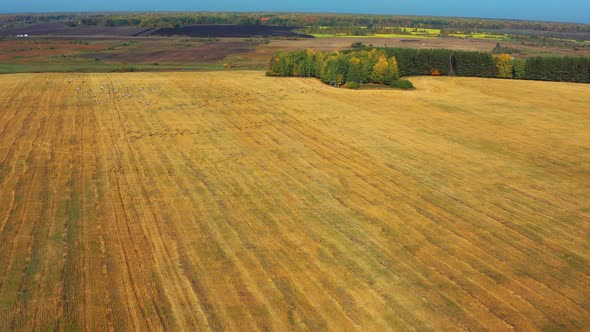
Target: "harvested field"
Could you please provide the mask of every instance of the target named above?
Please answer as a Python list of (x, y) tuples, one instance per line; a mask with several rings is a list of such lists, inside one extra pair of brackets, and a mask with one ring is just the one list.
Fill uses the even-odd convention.
[[(216, 66), (222, 68), (223, 64), (230, 62), (235, 69), (264, 69), (272, 55), (279, 51), (291, 51), (305, 49), (313, 49), (325, 51), (348, 49), (352, 43), (360, 41), (367, 45), (418, 48), (443, 48), (489, 52), (496, 46), (496, 41), (475, 40), (452, 38), (431, 38), (414, 41), (410, 39), (374, 38), (319, 38), (311, 39), (301, 38), (296, 40), (272, 39), (267, 45), (257, 38), (222, 38), (216, 39), (181, 37), (177, 38), (152, 36), (148, 37), (136, 37), (112, 36), (108, 37), (90, 36), (77, 36), (63, 37), (0, 39), (0, 73), (63, 71), (109, 71), (114, 66), (134, 66), (136, 70), (146, 70), (140, 65), (163, 64), (175, 65), (173, 68), (162, 66), (147, 70), (182, 70), (193, 67)], [(565, 48), (545, 48), (526, 46), (515, 43), (502, 42), (502, 46), (520, 50), (519, 57), (528, 57), (536, 55), (567, 55), (574, 56), (585, 55), (590, 56), (590, 48), (571, 49)]]
[[(163, 41), (141, 41), (130, 47), (124, 47), (106, 51), (102, 51), (94, 53), (88, 53), (80, 55), (81, 58), (99, 59), (104, 61), (134, 63), (151, 63), (155, 62), (164, 63), (202, 63), (219, 62), (229, 56), (247, 53), (254, 53), (259, 43), (251, 41), (237, 40), (227, 40), (211, 42), (203, 41), (193, 41), (181, 42), (174, 40), (167, 40)], [(268, 56), (265, 62), (268, 62)]]
[(5, 62), (11, 61), (28, 62), (32, 59), (45, 59), (65, 55), (72, 55), (81, 53), (102, 51), (112, 47), (112, 43), (105, 42), (101, 43), (87, 43), (87, 45), (75, 44), (71, 42), (59, 40), (53, 41), (43, 41), (43, 43), (37, 40), (29, 39), (0, 40), (0, 61)]
[(115, 27), (83, 25), (82, 26), (70, 27), (64, 22), (57, 22), (55, 23), (51, 23), (37, 24), (23, 27), (0, 30), (0, 37), (7, 36), (15, 36), (21, 34), (27, 34), (32, 37), (43, 36), (140, 36), (147, 35), (155, 30), (151, 28), (132, 26), (127, 26)]
[[(351, 44), (358, 42), (379, 47), (393, 47), (425, 49), (440, 48), (459, 50), (490, 52), (497, 44), (499, 40), (468, 39), (470, 38), (432, 38), (414, 39), (409, 37), (395, 38), (353, 37), (332, 37), (330, 38), (300, 39), (298, 40), (274, 40), (265, 48), (273, 48), (276, 50), (296, 50), (310, 48), (325, 51), (339, 50), (350, 48)], [(550, 55), (561, 56), (590, 56), (590, 48), (583, 48), (575, 49), (564, 47), (546, 47), (523, 45), (517, 42), (500, 41), (502, 46), (520, 50), (518, 57), (524, 57)], [(412, 43), (407, 41), (412, 39)]]
[(295, 27), (262, 25), (211, 25), (204, 24), (200, 25), (185, 26), (174, 28), (162, 28), (156, 31), (152, 32), (152, 35), (171, 36), (178, 36), (201, 37), (205, 38), (210, 37), (220, 38), (221, 37), (254, 37), (258, 36), (271, 37), (292, 37), (313, 38), (312, 36), (294, 32), (292, 31), (299, 28)]
[(312, 79), (264, 77), (262, 71), (195, 73), (59, 74), (3, 75), (0, 84), (0, 239), (0, 330), (199, 330), (485, 330), (575, 330), (590, 326), (590, 186), (590, 114), (587, 106), (590, 85), (440, 77), (412, 78), (416, 91), (334, 89)]
[(260, 54), (266, 59), (250, 59), (260, 44), (260, 41), (239, 39), (226, 39), (215, 41), (210, 41), (194, 38), (179, 38), (154, 37), (142, 38), (95, 41), (67, 40), (63, 38), (55, 38), (47, 40), (29, 39), (16, 39), (0, 40), (0, 73), (7, 72), (90, 71), (111, 71), (119, 68), (132, 67), (136, 70), (160, 71), (181, 70), (202, 70), (198, 68), (222, 69), (227, 57), (238, 57), (244, 54), (247, 59), (239, 63), (239, 68), (261, 68), (267, 63), (270, 56), (266, 53)]

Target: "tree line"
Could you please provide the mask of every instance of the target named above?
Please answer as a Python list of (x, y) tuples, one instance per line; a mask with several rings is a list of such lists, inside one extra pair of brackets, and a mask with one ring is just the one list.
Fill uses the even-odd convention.
[(524, 78), (532, 80), (561, 81), (586, 83), (590, 83), (590, 57), (572, 57), (566, 56), (564, 57), (535, 57), (527, 59), (524, 63)]
[(505, 29), (520, 30), (530, 30), (547, 32), (590, 33), (590, 25), (586, 24), (530, 21), (522, 20), (510, 20), (463, 18), (411, 16), (373, 15), (282, 13), (220, 13), (186, 12), (184, 13), (107, 13), (85, 14), (68, 13), (60, 14), (34, 14), (0, 15), (0, 24), (4, 25), (41, 23), (67, 20), (87, 25), (125, 26), (166, 27), (173, 27), (194, 24), (261, 24), (306, 27), (311, 32), (318, 32), (322, 29), (328, 27), (330, 31), (349, 32), (360, 34), (385, 32), (394, 27), (449, 29), (466, 33), (478, 31), (482, 29), (491, 30)]
[(590, 57), (535, 57), (527, 59), (517, 59), (508, 54), (493, 54), (481, 52), (440, 49), (379, 48), (364, 48), (351, 50), (323, 52), (313, 50), (278, 53), (271, 58), (267, 76), (288, 76), (315, 77), (330, 85), (341, 86), (350, 83), (360, 84), (369, 83), (387, 84), (397, 86), (400, 77), (418, 75), (453, 75), (457, 76), (537, 80), (590, 83)]
[(316, 14), (294, 13), (194, 13), (155, 13), (105, 14), (98, 16), (98, 24), (128, 25), (126, 24), (161, 27), (172, 27), (176, 25), (197, 24), (260, 24), (307, 27), (312, 31), (316, 31), (320, 27), (327, 27), (336, 28), (342, 32), (361, 27), (368, 33), (378, 33), (386, 31), (392, 27), (431, 28), (438, 29), (450, 29), (467, 33), (485, 29), (495, 30), (500, 29), (527, 30), (581, 33), (590, 32), (590, 25), (586, 24), (529, 21), (523, 20), (509, 20), (437, 17), (408, 16), (349, 14)]
[[(398, 61), (400, 72), (400, 76), (425, 75), (449, 75), (479, 77), (496, 77), (496, 63), (491, 54), (482, 52), (466, 51), (460, 51), (445, 49), (422, 49), (400, 48), (382, 48), (388, 56), (395, 56)], [(451, 61), (455, 63), (451, 67)], [(454, 68), (454, 72), (450, 71)]]
[(341, 52), (337, 51), (325, 52), (311, 50), (291, 52), (284, 52), (278, 53), (272, 57), (267, 74), (269, 76), (293, 76), (318, 78), (324, 82), (336, 86), (345, 86), (351, 88), (356, 88), (365, 83), (373, 83), (398, 86), (399, 76), (398, 64), (395, 56), (388, 56), (385, 50), (372, 49), (368, 50)]

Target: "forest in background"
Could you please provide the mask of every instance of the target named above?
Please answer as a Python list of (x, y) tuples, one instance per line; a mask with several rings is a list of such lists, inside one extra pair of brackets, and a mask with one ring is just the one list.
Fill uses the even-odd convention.
[(394, 27), (426, 28), (458, 31), (466, 33), (487, 30), (503, 30), (515, 33), (521, 30), (561, 33), (568, 33), (572, 35), (590, 33), (590, 24), (511, 20), (468, 18), (414, 16), (327, 14), (271, 13), (209, 13), (193, 12), (185, 13), (164, 12), (160, 13), (75, 13), (53, 14), (24, 14), (0, 15), (0, 27), (12, 27), (20, 25), (65, 21), (72, 25), (136, 26), (149, 27), (175, 27), (198, 24), (234, 24), (247, 25), (256, 24), (307, 27), (307, 32), (321, 31), (349, 31), (353, 29), (355, 34), (360, 35), (390, 31)]
[(359, 84), (372, 83), (384, 84), (404, 88), (412, 88), (398, 83), (400, 76), (427, 75), (439, 76), (443, 75), (513, 79), (520, 79), (590, 83), (590, 57), (535, 57), (527, 59), (519, 59), (506, 54), (495, 55), (490, 53), (441, 49), (381, 48), (324, 52), (311, 50), (279, 53), (272, 57), (267, 75), (272, 76), (288, 76), (315, 77), (330, 85), (358, 88)]

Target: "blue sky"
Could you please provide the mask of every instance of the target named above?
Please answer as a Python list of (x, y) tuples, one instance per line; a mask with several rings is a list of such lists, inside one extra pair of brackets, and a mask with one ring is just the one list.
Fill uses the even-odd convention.
[(560, 1), (530, 0), (444, 0), (330, 0), (222, 0), (210, 1), (188, 0), (5, 0), (0, 0), (0, 12), (8, 13), (19, 12), (76, 11), (210, 11), (285, 11), (308, 12), (334, 12), (413, 15), (454, 16), (496, 18), (528, 19), (539, 20), (590, 23), (590, 0), (564, 0)]

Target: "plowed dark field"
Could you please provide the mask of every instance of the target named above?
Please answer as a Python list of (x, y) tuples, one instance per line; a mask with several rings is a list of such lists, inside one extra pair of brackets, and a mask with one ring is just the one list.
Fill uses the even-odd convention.
[(298, 27), (271, 26), (265, 25), (195, 25), (191, 26), (186, 26), (175, 28), (162, 28), (152, 33), (153, 35), (170, 36), (208, 37), (250, 37), (261, 36), (284, 37), (292, 37), (313, 38), (312, 36), (293, 32)]
[(21, 27), (4, 30), (0, 30), (0, 37), (9, 36), (15, 36), (21, 34), (27, 34), (31, 37), (40, 36), (142, 36), (148, 34), (155, 29), (150, 28), (135, 26), (107, 27), (108, 26), (85, 26), (69, 27), (63, 22), (54, 23), (38, 24), (25, 27)]

